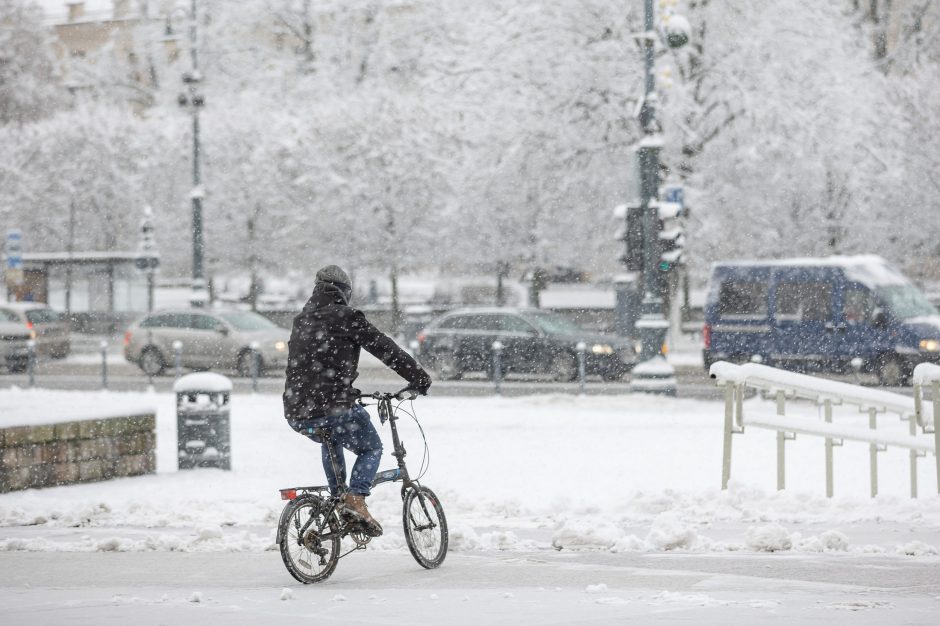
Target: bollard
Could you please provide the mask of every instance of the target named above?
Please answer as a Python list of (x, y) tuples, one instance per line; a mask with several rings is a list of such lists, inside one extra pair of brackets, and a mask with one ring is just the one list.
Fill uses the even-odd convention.
[(585, 367), (586, 351), (587, 347), (584, 341), (579, 341), (576, 345), (578, 364), (579, 390), (579, 395), (584, 395), (585, 393), (586, 365)]
[(257, 393), (258, 389), (258, 379), (260, 367), (260, 344), (256, 340), (250, 343), (251, 352), (250, 372), (252, 383), (252, 389), (253, 393)]
[(862, 368), (864, 365), (864, 360), (858, 357), (854, 357), (856, 358), (851, 359), (850, 364), (852, 368), (854, 376), (854, 384), (861, 385), (861, 380), (860, 375)]
[(173, 342), (172, 347), (174, 351), (175, 365), (175, 375), (176, 379), (179, 379), (181, 375), (182, 365), (182, 350), (183, 346), (181, 341), (177, 340)]
[(501, 365), (501, 352), (504, 347), (502, 343), (498, 340), (493, 342), (492, 346), (493, 354), (493, 377), (496, 395), (501, 395), (501, 380), (502, 376)]
[(28, 385), (31, 389), (35, 384), (36, 347), (36, 341), (31, 339), (27, 343), (28, 358), (27, 361)]
[(102, 340), (100, 343), (100, 347), (102, 359), (102, 389), (107, 390), (108, 388), (107, 356), (107, 352), (108, 344), (106, 340)]

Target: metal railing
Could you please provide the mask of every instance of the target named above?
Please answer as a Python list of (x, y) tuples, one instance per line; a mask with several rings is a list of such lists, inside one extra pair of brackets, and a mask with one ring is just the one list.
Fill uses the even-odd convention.
[[(909, 449), (911, 497), (917, 497), (917, 459), (930, 452), (935, 455), (940, 442), (917, 438), (918, 425), (924, 433), (934, 432), (933, 424), (923, 415), (923, 403), (903, 395), (781, 370), (754, 363), (739, 365), (718, 361), (710, 367), (710, 375), (725, 391), (725, 410), (722, 471), (722, 489), (726, 489), (730, 479), (733, 434), (744, 434), (746, 425), (776, 431), (777, 475), (777, 490), (785, 489), (786, 442), (795, 438), (798, 433), (823, 437), (825, 442), (826, 496), (833, 497), (833, 448), (840, 446), (846, 440), (869, 443), (870, 492), (873, 498), (878, 492), (878, 454), (890, 445)], [(756, 390), (762, 397), (775, 400), (777, 417), (744, 417), (743, 400), (747, 389)], [(853, 406), (869, 418), (869, 429), (832, 423), (834, 406)], [(811, 402), (822, 409), (823, 421), (786, 416), (786, 402), (800, 400)], [(909, 423), (909, 435), (886, 433), (877, 431), (877, 417), (895, 413), (901, 420)], [(934, 389), (934, 415), (938, 414), (937, 404), (938, 392)], [(940, 491), (940, 459), (938, 459), (938, 491)], [(940, 381), (940, 371), (934, 380)]]
[[(940, 449), (940, 432), (937, 428), (937, 421), (940, 416), (940, 365), (928, 364), (924, 363), (915, 367), (913, 381), (915, 416), (916, 423), (924, 433), (932, 433), (934, 437), (934, 445), (935, 455)], [(928, 400), (932, 400), (931, 420), (927, 419), (925, 407), (927, 406)], [(938, 459), (937, 470), (938, 491), (940, 491), (940, 459)], [(930, 393), (930, 398), (926, 397), (928, 389)]]

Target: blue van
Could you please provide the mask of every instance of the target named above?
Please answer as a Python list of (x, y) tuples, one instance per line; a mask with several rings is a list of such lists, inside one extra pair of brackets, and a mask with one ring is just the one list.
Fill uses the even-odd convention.
[(908, 384), (914, 366), (922, 362), (940, 362), (940, 313), (899, 271), (878, 256), (865, 255), (804, 259), (719, 263), (712, 266), (705, 309), (704, 344), (704, 361), (706, 369), (717, 360), (747, 361), (758, 357), (764, 364), (800, 371), (848, 372), (861, 359), (861, 371), (876, 373), (882, 384), (892, 386)]

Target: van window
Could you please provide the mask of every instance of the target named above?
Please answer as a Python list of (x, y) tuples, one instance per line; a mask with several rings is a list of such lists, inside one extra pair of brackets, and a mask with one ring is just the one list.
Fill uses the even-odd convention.
[(937, 310), (916, 287), (908, 284), (898, 285), (883, 286), (876, 288), (876, 293), (888, 306), (898, 318), (907, 319), (924, 316), (938, 315)]
[(768, 286), (764, 282), (728, 281), (721, 283), (718, 306), (719, 317), (726, 319), (764, 319), (767, 315), (767, 302)]
[(867, 289), (856, 287), (847, 287), (844, 293), (843, 311), (844, 317), (847, 322), (866, 322), (870, 320), (874, 307), (874, 300), (871, 292)]
[(832, 308), (833, 292), (832, 283), (813, 280), (812, 282), (782, 282), (777, 285), (776, 316), (777, 320), (794, 321), (824, 321), (830, 319)]

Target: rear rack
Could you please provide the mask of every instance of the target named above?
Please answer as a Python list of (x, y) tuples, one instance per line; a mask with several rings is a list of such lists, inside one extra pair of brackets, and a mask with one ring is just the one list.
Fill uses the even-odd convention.
[(315, 486), (297, 487), (283, 488), (279, 490), (282, 500), (293, 500), (297, 498), (298, 492), (303, 495), (306, 495), (310, 493), (315, 493), (318, 495), (329, 491), (329, 487), (324, 485), (322, 486)]

